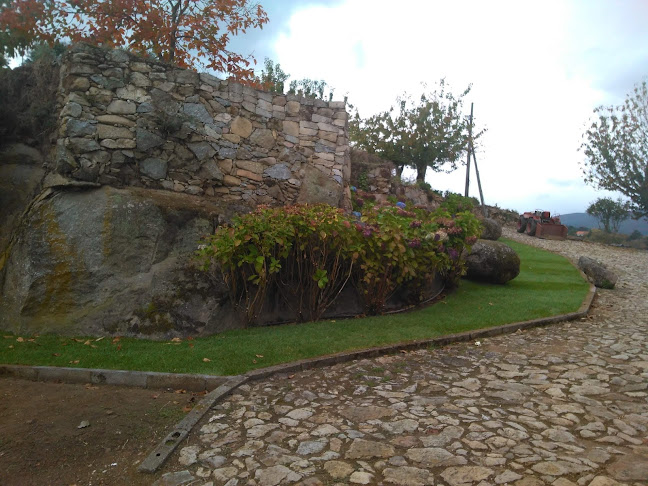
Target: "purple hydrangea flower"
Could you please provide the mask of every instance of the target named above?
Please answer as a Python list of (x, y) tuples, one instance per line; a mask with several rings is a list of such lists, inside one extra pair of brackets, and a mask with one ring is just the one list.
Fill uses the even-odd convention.
[(352, 213), (355, 217), (359, 218), (361, 217), (361, 213), (357, 211), (353, 211)]
[(406, 206), (407, 205), (403, 202), (400, 201), (396, 203), (396, 206), (402, 209), (404, 209)]

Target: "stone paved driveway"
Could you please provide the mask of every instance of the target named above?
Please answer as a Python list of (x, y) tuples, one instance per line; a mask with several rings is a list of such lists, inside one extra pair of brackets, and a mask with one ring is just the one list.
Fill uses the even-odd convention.
[(601, 291), (587, 319), (466, 344), (354, 362), (288, 376), (280, 376), (243, 386), (212, 410), (170, 460), (158, 484), (273, 485), (368, 484), (425, 485), (603, 486), (648, 484), (648, 253), (572, 242), (542, 241), (507, 231), (505, 235), (558, 251), (573, 259), (583, 254), (604, 260), (621, 275), (615, 291)]

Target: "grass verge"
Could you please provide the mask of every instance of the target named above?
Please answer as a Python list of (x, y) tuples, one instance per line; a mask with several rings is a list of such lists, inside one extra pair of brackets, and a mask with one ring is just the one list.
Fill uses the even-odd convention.
[(401, 314), (342, 320), (330, 320), (308, 323), (232, 331), (210, 337), (161, 342), (124, 338), (73, 338), (50, 335), (28, 336), (5, 335), (0, 341), (0, 364), (42, 365), (228, 375), (243, 373), (249, 370), (295, 360), (413, 340), (432, 338), (453, 333), (489, 327), (578, 311), (590, 287), (576, 268), (561, 256), (511, 241), (505, 240), (521, 257), (521, 271), (518, 277), (504, 285), (491, 285), (462, 280), (460, 287), (440, 302), (427, 308)]

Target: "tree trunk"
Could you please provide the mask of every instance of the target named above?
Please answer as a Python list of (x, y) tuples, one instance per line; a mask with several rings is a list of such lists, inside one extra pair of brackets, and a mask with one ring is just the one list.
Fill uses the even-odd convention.
[(425, 182), (425, 178), (427, 169), (427, 165), (423, 165), (421, 166), (417, 166), (417, 170), (416, 181), (419, 182)]
[(404, 169), (404, 165), (396, 165), (396, 176), (399, 182), (402, 181), (402, 173)]

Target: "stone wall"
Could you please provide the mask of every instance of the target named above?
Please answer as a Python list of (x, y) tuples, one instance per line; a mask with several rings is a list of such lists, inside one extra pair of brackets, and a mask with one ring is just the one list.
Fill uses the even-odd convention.
[(145, 187), (246, 203), (250, 206), (261, 204), (287, 204), (299, 202), (324, 202), (334, 205), (342, 204), (350, 171), (347, 118), (344, 102), (329, 102), (261, 91), (203, 73), (182, 69), (150, 59), (139, 58), (121, 50), (110, 50), (79, 44), (68, 52), (62, 61), (59, 97), (60, 114), (56, 147), (52, 159), (52, 169), (69, 178), (106, 185)]

